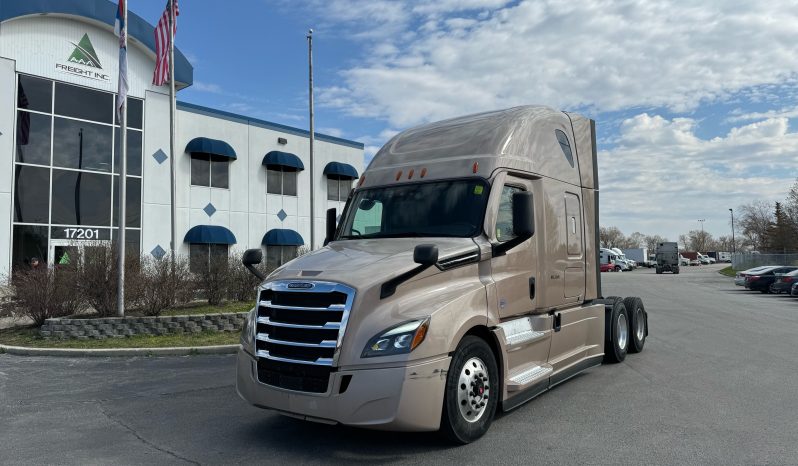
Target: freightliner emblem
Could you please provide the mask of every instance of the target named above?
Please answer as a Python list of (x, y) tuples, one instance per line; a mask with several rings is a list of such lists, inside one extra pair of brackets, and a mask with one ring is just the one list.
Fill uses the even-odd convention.
[(313, 288), (314, 285), (312, 283), (302, 282), (290, 282), (292, 283), (288, 283), (287, 287), (290, 289), (308, 289)]

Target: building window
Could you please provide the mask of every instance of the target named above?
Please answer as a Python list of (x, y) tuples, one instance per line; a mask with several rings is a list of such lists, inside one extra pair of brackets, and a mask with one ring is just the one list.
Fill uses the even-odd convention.
[[(31, 257), (54, 261), (53, 248), (64, 242), (107, 241), (115, 236), (109, 227), (117, 225), (120, 129), (115, 121), (114, 94), (65, 83), (18, 74), (17, 95), (13, 195), (12, 262), (15, 268), (28, 262)], [(141, 159), (143, 135), (143, 100), (128, 97), (128, 106), (132, 124), (128, 129), (127, 239), (138, 250), (141, 220)]]
[(197, 186), (202, 186), (229, 189), (229, 158), (214, 155), (199, 153), (191, 153), (191, 184)]
[(352, 179), (348, 178), (333, 176), (327, 176), (327, 199), (331, 201), (346, 201), (347, 198), (352, 186)]
[(266, 252), (267, 266), (276, 268), (284, 264), (297, 257), (298, 253), (298, 246), (288, 245), (268, 245), (266, 248)]
[(298, 172), (295, 170), (291, 170), (281, 166), (271, 166), (267, 168), (267, 193), (272, 194), (277, 194), (293, 196), (297, 196), (297, 176)]
[(229, 249), (229, 245), (225, 244), (190, 244), (189, 257), (189, 268), (192, 273), (201, 274), (209, 272), (213, 266), (222, 263), (226, 263), (228, 259)]

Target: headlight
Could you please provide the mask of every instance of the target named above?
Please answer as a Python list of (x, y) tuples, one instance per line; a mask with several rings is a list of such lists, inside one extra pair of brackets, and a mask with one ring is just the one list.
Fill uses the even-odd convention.
[(244, 349), (251, 354), (254, 354), (255, 350), (255, 337), (257, 325), (256, 318), (257, 320), (257, 306), (247, 314), (242, 330), (241, 335), (240, 342)]
[(370, 340), (364, 349), (361, 357), (365, 358), (409, 353), (419, 345), (424, 339), (427, 333), (430, 318), (406, 322), (389, 329), (374, 337)]

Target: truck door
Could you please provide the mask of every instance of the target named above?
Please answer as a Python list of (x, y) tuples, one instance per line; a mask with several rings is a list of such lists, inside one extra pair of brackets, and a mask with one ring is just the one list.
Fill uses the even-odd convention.
[[(496, 307), (501, 318), (530, 313), (536, 308), (537, 278), (537, 241), (534, 237), (510, 250), (506, 254), (492, 258), (492, 273), (496, 288), (497, 302)], [(501, 177), (497, 178), (497, 185), (501, 191), (499, 202), (491, 205), (498, 205), (495, 222), (489, 236), (493, 243), (500, 243), (513, 239), (512, 197), (515, 192), (532, 190), (532, 181), (514, 177), (508, 176), (501, 182)]]

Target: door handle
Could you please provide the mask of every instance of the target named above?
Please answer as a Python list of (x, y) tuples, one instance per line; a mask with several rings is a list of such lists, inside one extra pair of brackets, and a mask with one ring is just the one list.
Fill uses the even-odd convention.
[(535, 277), (531, 277), (529, 280), (529, 295), (531, 300), (535, 300)]

